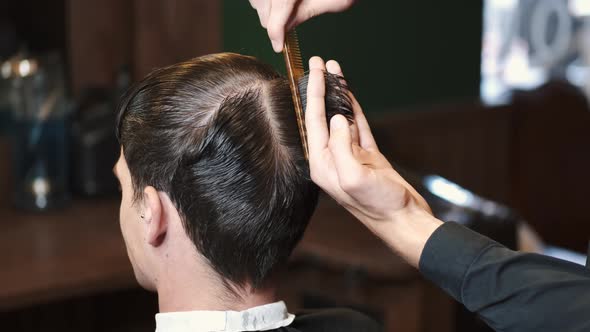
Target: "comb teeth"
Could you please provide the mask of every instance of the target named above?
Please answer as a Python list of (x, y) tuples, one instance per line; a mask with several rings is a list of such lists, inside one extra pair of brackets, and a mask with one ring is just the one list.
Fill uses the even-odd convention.
[(289, 50), (290, 59), (292, 60), (292, 63), (295, 67), (295, 69), (303, 71), (303, 64), (301, 52), (299, 45), (298, 37), (294, 28), (288, 34), (286, 41), (287, 46)]
[(295, 30), (292, 30), (287, 34), (283, 52), (285, 60), (289, 85), (292, 95), (295, 112), (303, 150), (305, 159), (308, 160), (308, 149), (306, 129), (304, 119), (303, 108), (301, 102), (298, 85), (299, 81), (304, 75), (302, 58), (298, 40)]

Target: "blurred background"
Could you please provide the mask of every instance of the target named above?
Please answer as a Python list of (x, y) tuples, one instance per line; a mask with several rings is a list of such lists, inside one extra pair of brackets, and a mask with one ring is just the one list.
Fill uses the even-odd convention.
[[(427, 199), (439, 219), (458, 221), (514, 249), (551, 255), (584, 264), (590, 229), (586, 188), (590, 188), (590, 2), (586, 0), (488, 0), (461, 2), (360, 1), (347, 12), (314, 18), (298, 29), (303, 57), (318, 55), (339, 60), (355, 94), (366, 111), (382, 151)], [(119, 152), (113, 129), (115, 107), (125, 88), (155, 68), (212, 52), (229, 51), (254, 55), (284, 71), (281, 55), (274, 54), (257, 16), (246, 0), (78, 0), (22, 1), (4, 0), (0, 6), (0, 247), (0, 321), (8, 331), (153, 331), (158, 299), (136, 285), (119, 230), (117, 185), (111, 171)], [(282, 292), (291, 309), (345, 306), (363, 311), (381, 322), (387, 331), (489, 331), (479, 320), (426, 281), (328, 198), (323, 196), (306, 235), (293, 256)]]

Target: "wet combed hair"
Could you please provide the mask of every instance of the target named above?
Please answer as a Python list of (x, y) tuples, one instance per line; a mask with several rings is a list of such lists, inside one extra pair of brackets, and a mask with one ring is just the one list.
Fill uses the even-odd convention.
[[(301, 237), (317, 204), (318, 188), (312, 183), (302, 149), (288, 82), (271, 68), (252, 57), (229, 53), (203, 56), (156, 70), (128, 90), (118, 107), (117, 135), (130, 171), (136, 202), (142, 198), (144, 187), (151, 186), (168, 194), (183, 219), (184, 228), (198, 250), (224, 280), (240, 286), (249, 284), (256, 288), (263, 287), (275, 270), (286, 262), (292, 250)], [(327, 118), (339, 112), (352, 120), (351, 103), (341, 78), (326, 74), (326, 96)], [(307, 77), (300, 82), (304, 106)]]

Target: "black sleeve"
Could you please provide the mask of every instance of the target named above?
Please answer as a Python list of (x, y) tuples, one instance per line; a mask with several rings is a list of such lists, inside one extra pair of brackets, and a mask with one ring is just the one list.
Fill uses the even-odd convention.
[(446, 223), (435, 231), (427, 242), (421, 257), (419, 267), (424, 276), (446, 291), (469, 310), (478, 314), (489, 326), (498, 331), (538, 332), (547, 331), (571, 332), (576, 331), (590, 331), (590, 272), (582, 266), (542, 255), (521, 253), (510, 250), (503, 246), (456, 223)]

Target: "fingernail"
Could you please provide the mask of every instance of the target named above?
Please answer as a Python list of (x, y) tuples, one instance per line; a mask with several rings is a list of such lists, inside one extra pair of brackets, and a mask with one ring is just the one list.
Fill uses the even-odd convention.
[(336, 115), (332, 117), (331, 122), (331, 127), (334, 129), (343, 129), (347, 127), (347, 124), (345, 119), (340, 119), (341, 116), (338, 116)]
[(280, 52), (282, 51), (282, 47), (280, 43), (278, 41), (274, 40), (272, 40), (272, 46), (275, 52)]

